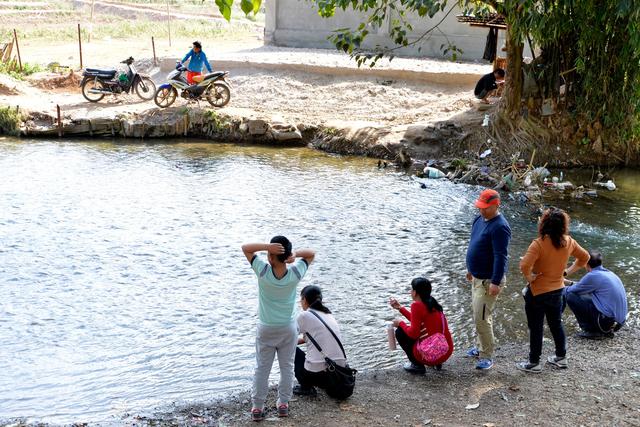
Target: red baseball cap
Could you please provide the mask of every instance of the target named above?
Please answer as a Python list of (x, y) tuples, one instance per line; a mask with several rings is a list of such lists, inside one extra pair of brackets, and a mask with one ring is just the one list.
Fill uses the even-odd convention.
[(499, 193), (495, 190), (491, 189), (486, 189), (480, 193), (479, 197), (475, 202), (475, 206), (482, 209), (486, 208), (490, 206), (495, 205), (500, 206), (500, 197)]

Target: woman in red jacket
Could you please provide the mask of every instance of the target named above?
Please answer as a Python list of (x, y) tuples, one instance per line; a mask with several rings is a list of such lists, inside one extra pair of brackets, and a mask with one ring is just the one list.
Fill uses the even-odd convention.
[[(409, 321), (409, 325), (397, 319), (392, 322), (396, 329), (395, 333), (398, 343), (407, 355), (409, 362), (404, 365), (404, 369), (409, 372), (419, 374), (425, 374), (425, 365), (434, 366), (437, 370), (441, 370), (442, 364), (453, 354), (453, 343), (446, 318), (440, 305), (431, 295), (432, 287), (430, 281), (423, 277), (419, 277), (412, 280), (411, 284), (412, 288), (411, 294), (413, 301), (410, 311), (400, 305), (396, 299), (390, 298), (391, 307), (400, 311)], [(443, 333), (449, 346), (448, 352), (434, 363), (428, 364), (422, 357), (417, 348), (419, 340), (436, 333)]]

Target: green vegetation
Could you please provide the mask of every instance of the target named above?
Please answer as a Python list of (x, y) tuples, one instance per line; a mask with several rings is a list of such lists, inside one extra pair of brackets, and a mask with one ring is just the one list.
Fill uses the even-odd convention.
[[(640, 154), (640, 0), (544, 0), (313, 0), (321, 17), (333, 17), (338, 9), (357, 11), (363, 15), (363, 21), (356, 29), (348, 28), (336, 29), (331, 39), (337, 48), (351, 54), (359, 65), (373, 63), (384, 56), (392, 56), (396, 49), (418, 43), (431, 33), (438, 30), (437, 25), (416, 34), (406, 15), (411, 14), (426, 18), (441, 18), (450, 15), (456, 6), (462, 7), (466, 13), (482, 17), (494, 12), (504, 17), (509, 29), (507, 33), (507, 80), (502, 115), (506, 126), (528, 121), (527, 117), (541, 115), (542, 100), (552, 100), (560, 116), (565, 118), (563, 125), (573, 138), (579, 140), (586, 134), (591, 142), (601, 139), (604, 147), (625, 152), (627, 160)], [(397, 47), (379, 47), (370, 50), (362, 47), (370, 29), (384, 26), (389, 22), (389, 35)], [(525, 42), (540, 53), (529, 68), (522, 62)], [(538, 90), (535, 94), (524, 94), (524, 73), (533, 78)], [(234, 0), (217, 0), (216, 2), (226, 18)], [(442, 45), (443, 50), (453, 53), (460, 52), (455, 45)], [(261, 0), (242, 0), (242, 4), (249, 2), (259, 8)], [(551, 123), (548, 130), (558, 130)]]
[(328, 127), (323, 127), (321, 133), (327, 136), (337, 136), (337, 135), (342, 132), (338, 129), (334, 127), (326, 126)]
[[(94, 23), (92, 37), (96, 39), (125, 39), (154, 36), (158, 38), (168, 37), (168, 29), (166, 24), (156, 21), (139, 19), (135, 20), (129, 20), (116, 16), (101, 17), (102, 21)], [(231, 39), (247, 37), (256, 33), (252, 24), (235, 23), (231, 25), (203, 20), (171, 20), (171, 37), (176, 38), (198, 38), (202, 39), (221, 38)], [(74, 23), (65, 25), (56, 24), (52, 26), (41, 25), (28, 27), (18, 31), (19, 40), (30, 39), (52, 40), (59, 41), (77, 41), (77, 27)], [(12, 29), (1, 29), (0, 34), (0, 40), (12, 39)], [(86, 25), (81, 28), (83, 39), (87, 40), (89, 33), (89, 29)]]
[(207, 122), (211, 124), (213, 129), (217, 133), (224, 133), (229, 132), (231, 123), (228, 116), (219, 114), (215, 110), (209, 109), (204, 114), (205, 119), (206, 117)]
[(43, 69), (37, 64), (23, 63), (22, 71), (20, 71), (16, 61), (8, 63), (0, 63), (0, 74), (5, 74), (9, 75), (14, 78), (21, 80), (25, 77), (35, 73), (43, 71)]
[[(538, 87), (537, 93), (527, 95), (539, 100), (552, 99), (558, 107), (559, 112), (569, 116), (574, 126), (573, 134), (586, 133), (587, 127), (593, 139), (600, 137), (611, 144), (628, 144), (626, 148), (628, 156), (639, 151), (640, 91), (640, 0), (588, 0), (577, 2), (570, 0), (485, 0), (449, 2), (445, 0), (354, 0), (315, 0), (319, 13), (323, 17), (334, 16), (336, 9), (353, 9), (364, 13), (367, 18), (357, 29), (338, 29), (331, 39), (337, 48), (351, 54), (361, 64), (393, 54), (393, 49), (376, 49), (369, 51), (361, 47), (371, 27), (382, 26), (387, 19), (391, 19), (390, 36), (397, 46), (408, 46), (416, 41), (411, 35), (414, 29), (404, 17), (410, 13), (427, 18), (440, 17), (451, 12), (456, 5), (466, 8), (466, 13), (482, 16), (494, 12), (503, 15), (509, 27), (507, 35), (507, 75), (519, 77), (508, 79), (505, 108), (510, 119), (519, 118), (525, 106), (523, 102), (523, 73), (530, 75)], [(540, 52), (531, 66), (524, 66), (522, 57), (525, 42)], [(528, 112), (538, 116), (541, 112), (539, 106)], [(456, 46), (446, 46), (447, 50), (456, 51)], [(561, 95), (560, 82), (565, 83)], [(435, 30), (430, 27), (425, 34)]]
[(466, 170), (468, 165), (468, 162), (464, 159), (458, 159), (458, 158), (451, 161), (451, 166), (455, 168), (456, 169)]
[(0, 107), (0, 134), (15, 136), (19, 136), (20, 130), (20, 125), (22, 118), (20, 113), (17, 108), (9, 107)]

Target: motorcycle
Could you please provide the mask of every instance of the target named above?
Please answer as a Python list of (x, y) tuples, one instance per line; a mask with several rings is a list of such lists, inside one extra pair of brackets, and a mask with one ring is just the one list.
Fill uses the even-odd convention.
[(230, 84), (224, 79), (229, 73), (226, 71), (220, 71), (194, 77), (194, 84), (189, 84), (186, 78), (185, 72), (188, 69), (178, 61), (175, 68), (167, 77), (168, 82), (159, 86), (155, 94), (154, 99), (157, 106), (161, 108), (166, 108), (174, 103), (180, 90), (180, 96), (188, 100), (193, 100), (198, 101), (204, 97), (213, 107), (223, 107), (229, 103), (230, 99)]
[(134, 90), (139, 97), (144, 100), (151, 100), (156, 90), (156, 86), (149, 76), (138, 73), (133, 65), (134, 59), (130, 57), (120, 63), (126, 65), (126, 71), (119, 72), (114, 69), (100, 69), (86, 68), (83, 72), (83, 78), (80, 84), (83, 96), (90, 102), (98, 102), (107, 94), (133, 93)]

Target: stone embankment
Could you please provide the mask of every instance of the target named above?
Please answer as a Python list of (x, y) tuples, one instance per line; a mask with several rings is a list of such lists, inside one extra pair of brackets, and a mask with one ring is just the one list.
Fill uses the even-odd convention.
[(463, 131), (462, 127), (451, 122), (444, 122), (433, 125), (418, 125), (386, 126), (369, 123), (354, 123), (335, 121), (324, 124), (291, 123), (282, 119), (260, 118), (228, 114), (217, 110), (183, 107), (177, 107), (164, 110), (152, 109), (140, 113), (124, 114), (101, 118), (63, 117), (59, 124), (56, 116), (43, 113), (24, 113), (19, 128), (19, 134), (24, 137), (96, 137), (141, 139), (186, 137), (210, 139), (219, 142), (303, 146), (310, 145), (314, 148), (328, 152), (347, 155), (360, 155), (405, 163), (411, 158), (418, 159), (439, 158), (450, 153), (451, 148), (463, 142), (470, 135)]

